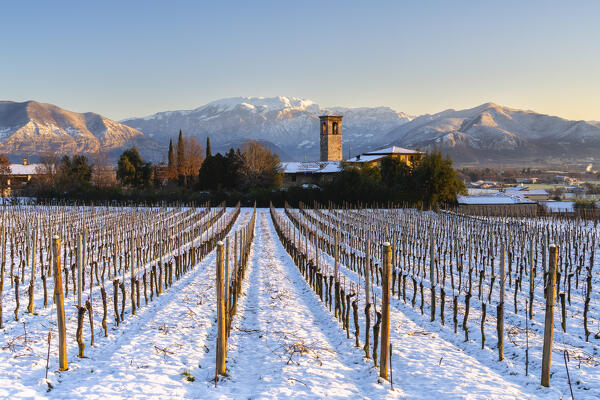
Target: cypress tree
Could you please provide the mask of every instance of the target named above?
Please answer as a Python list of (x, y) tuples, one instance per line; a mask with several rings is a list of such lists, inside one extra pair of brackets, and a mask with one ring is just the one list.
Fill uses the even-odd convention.
[(168, 155), (168, 179), (173, 179), (175, 176), (175, 158), (173, 146), (172, 141), (172, 139), (170, 139)]
[(210, 158), (212, 155), (212, 153), (210, 141), (210, 137), (207, 137), (206, 146), (206, 159)]
[(185, 177), (185, 159), (184, 146), (182, 134), (182, 131), (180, 130), (178, 139), (177, 148), (177, 173), (180, 180), (181, 181), (183, 181)]

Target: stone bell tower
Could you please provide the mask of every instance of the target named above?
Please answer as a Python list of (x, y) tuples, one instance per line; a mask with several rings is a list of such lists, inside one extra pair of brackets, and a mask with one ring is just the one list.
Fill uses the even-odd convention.
[(320, 161), (341, 161), (343, 157), (342, 142), (342, 116), (320, 116)]

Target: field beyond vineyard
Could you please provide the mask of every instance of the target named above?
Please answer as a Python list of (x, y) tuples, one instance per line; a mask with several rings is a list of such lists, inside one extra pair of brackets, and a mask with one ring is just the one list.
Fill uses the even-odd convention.
[[(600, 269), (597, 252), (599, 227), (593, 222), (571, 218), (489, 218), (406, 209), (336, 209), (313, 207), (260, 209), (206, 205), (199, 207), (114, 207), (4, 206), (0, 234), (0, 399), (200, 398), (205, 399), (309, 398), (568, 399), (599, 399), (600, 393)], [(549, 388), (541, 385), (544, 338), (552, 340)], [(547, 335), (547, 297), (553, 295), (553, 336)]]

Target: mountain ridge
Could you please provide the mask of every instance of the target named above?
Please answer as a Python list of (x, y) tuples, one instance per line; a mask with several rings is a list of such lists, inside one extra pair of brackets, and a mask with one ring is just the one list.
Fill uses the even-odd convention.
[(62, 155), (68, 155), (80, 153), (91, 154), (101, 151), (106, 152), (113, 161), (122, 150), (131, 145), (138, 145), (142, 154), (149, 158), (154, 158), (159, 154), (161, 146), (148, 138), (140, 131), (92, 112), (78, 113), (66, 110), (52, 104), (38, 102), (33, 100), (23, 102), (5, 101), (0, 101), (0, 151), (14, 157), (30, 156), (39, 156), (48, 152), (52, 152)]
[(194, 136), (203, 141), (209, 136), (214, 147), (226, 142), (239, 146), (247, 139), (272, 142), (289, 155), (288, 159), (317, 159), (319, 154), (318, 117), (322, 115), (343, 114), (345, 118), (343, 128), (345, 150), (366, 151), (376, 145), (379, 137), (403, 123), (410, 121), (413, 117), (395, 111), (388, 107), (322, 107), (312, 100), (295, 97), (237, 97), (217, 100), (191, 110), (178, 110), (162, 112), (139, 118), (128, 118), (120, 122), (142, 131), (162, 143), (167, 143), (181, 128), (185, 135)]
[(564, 159), (595, 157), (600, 149), (600, 126), (589, 122), (567, 120), (560, 117), (537, 113), (530, 110), (522, 110), (501, 106), (494, 103), (485, 103), (474, 108), (461, 110), (445, 110), (439, 113), (417, 117), (411, 121), (388, 132), (386, 138), (387, 143), (420, 148), (428, 150), (435, 147), (448, 154), (456, 161), (462, 162), (475, 161), (495, 161), (495, 162), (538, 159), (546, 157), (556, 157)]
[(571, 160), (595, 160), (600, 152), (600, 123), (593, 121), (574, 121), (555, 116), (503, 106), (490, 102), (466, 109), (447, 109), (437, 113), (411, 116), (388, 107), (323, 107), (311, 100), (297, 97), (236, 97), (216, 100), (194, 109), (165, 111), (138, 118), (130, 118), (117, 122), (92, 112), (78, 113), (65, 110), (55, 105), (33, 101), (20, 102), (0, 101), (0, 152), (19, 157), (43, 154), (47, 151), (55, 151), (61, 154), (107, 152), (113, 162), (126, 147), (137, 145), (144, 158), (155, 162), (165, 160), (168, 139), (176, 139), (179, 129), (187, 136), (193, 136), (202, 142), (210, 135), (214, 152), (223, 152), (232, 147), (239, 147), (249, 140), (257, 140), (280, 155), (282, 160), (316, 160), (319, 154), (319, 115), (343, 114), (344, 158), (389, 145), (428, 150), (436, 148), (449, 155), (458, 163), (481, 163), (528, 162), (548, 159)]

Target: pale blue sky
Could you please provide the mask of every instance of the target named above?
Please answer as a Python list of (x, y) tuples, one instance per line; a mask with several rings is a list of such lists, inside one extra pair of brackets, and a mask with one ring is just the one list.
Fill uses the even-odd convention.
[(283, 95), (309, 98), (325, 106), (387, 106), (412, 114), (433, 113), (448, 108), (467, 108), (489, 101), (575, 119), (600, 120), (600, 1), (339, 1), (243, 1), (170, 1), (147, 1), (93, 2), (83, 1), (13, 1), (0, 4), (0, 99), (21, 101), (31, 99), (52, 103), (73, 111), (94, 111), (114, 119), (147, 115), (158, 111), (194, 108), (222, 97)]

